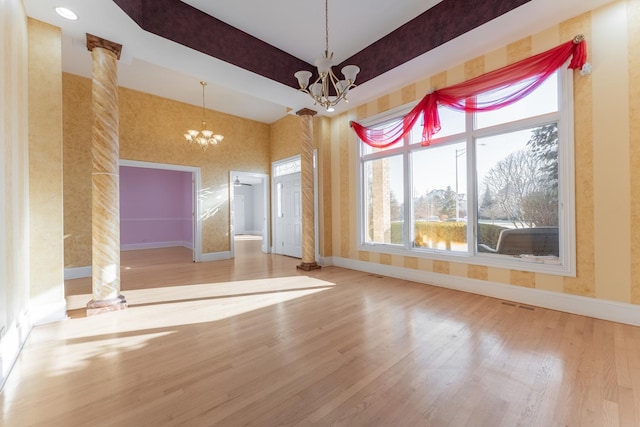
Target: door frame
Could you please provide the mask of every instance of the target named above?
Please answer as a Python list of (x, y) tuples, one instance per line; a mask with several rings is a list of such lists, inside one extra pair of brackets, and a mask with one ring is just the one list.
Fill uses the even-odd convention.
[(269, 209), (270, 199), (270, 183), (268, 174), (249, 172), (243, 171), (229, 170), (229, 200), (230, 236), (230, 243), (231, 257), (235, 257), (235, 229), (234, 225), (235, 221), (234, 216), (234, 187), (233, 183), (236, 177), (242, 181), (243, 178), (259, 179), (263, 190), (262, 198), (264, 217), (262, 227), (262, 242), (261, 251), (264, 253), (269, 253), (271, 248), (270, 241), (271, 231), (270, 207)]
[(192, 173), (192, 199), (193, 203), (192, 208), (193, 249), (193, 262), (201, 262), (202, 254), (202, 216), (201, 205), (199, 196), (201, 192), (201, 171), (200, 167), (196, 167), (179, 165), (119, 159), (119, 166), (166, 170), (188, 172)]
[[(319, 227), (318, 208), (319, 204), (318, 183), (318, 153), (316, 148), (313, 151), (313, 163), (312, 161), (314, 184), (314, 230), (315, 256), (316, 260), (320, 259), (319, 248)], [(301, 159), (301, 155), (299, 154), (272, 162), (271, 167), (271, 191), (275, 198), (276, 192), (275, 186), (276, 184), (275, 169), (277, 165)], [(272, 227), (275, 235), (275, 220), (277, 213), (276, 211), (277, 207), (274, 199), (271, 207), (272, 219)], [(270, 252), (275, 253), (273, 245)]]

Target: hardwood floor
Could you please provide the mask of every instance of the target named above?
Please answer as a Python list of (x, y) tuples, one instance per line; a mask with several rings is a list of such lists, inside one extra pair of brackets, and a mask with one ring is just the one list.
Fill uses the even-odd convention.
[[(296, 272), (297, 259), (258, 253), (260, 241), (236, 241), (236, 259), (198, 264), (190, 262), (190, 252), (182, 248), (122, 252), (122, 291), (131, 306), (127, 310), (86, 318), (83, 310), (70, 310), (71, 320), (35, 327), (0, 397), (3, 426), (80, 426), (239, 425), (442, 426), (640, 426), (640, 328), (520, 304), (334, 267), (308, 272)], [(90, 299), (90, 280), (78, 279), (66, 282), (69, 308), (83, 308)]]

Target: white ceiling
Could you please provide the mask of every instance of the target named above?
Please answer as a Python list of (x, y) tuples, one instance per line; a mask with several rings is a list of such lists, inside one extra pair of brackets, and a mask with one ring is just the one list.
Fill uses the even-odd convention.
[[(294, 76), (290, 87), (229, 64), (143, 30), (111, 0), (23, 0), (28, 16), (62, 28), (63, 70), (78, 75), (91, 77), (91, 54), (87, 51), (85, 34), (89, 33), (123, 45), (122, 55), (118, 65), (119, 84), (125, 87), (200, 106), (202, 101), (201, 80), (207, 81), (206, 100), (207, 108), (266, 123), (271, 123), (300, 108), (313, 108), (313, 103), (308, 96), (293, 88)], [(439, 71), (443, 71), (464, 61), (611, 1), (606, 0), (532, 0), (526, 4), (411, 61), (357, 87), (350, 92), (350, 104), (340, 105), (335, 114), (368, 101)], [(324, 2), (320, 0), (227, 0), (223, 1), (189, 0), (185, 2), (310, 64), (323, 53), (325, 42)], [(338, 2), (334, 0), (329, 2), (329, 49), (334, 52), (334, 62), (339, 63), (443, 0), (353, 0)], [(68, 21), (58, 16), (53, 9), (64, 5), (79, 15), (78, 21)]]

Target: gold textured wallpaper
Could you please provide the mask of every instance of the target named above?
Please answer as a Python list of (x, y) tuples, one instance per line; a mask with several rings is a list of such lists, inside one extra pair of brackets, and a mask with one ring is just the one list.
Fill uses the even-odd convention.
[[(612, 2), (601, 8), (578, 16), (531, 36), (523, 38), (494, 51), (472, 58), (456, 67), (436, 74), (333, 118), (329, 153), (332, 158), (331, 178), (332, 248), (334, 256), (383, 264), (398, 265), (414, 269), (620, 302), (640, 304), (640, 182), (640, 68), (640, 0), (622, 0)], [(357, 251), (357, 201), (355, 195), (357, 179), (357, 139), (348, 126), (349, 120), (361, 120), (409, 102), (417, 102), (430, 89), (454, 84), (546, 50), (574, 37), (583, 33), (587, 41), (589, 60), (593, 65), (593, 73), (587, 77), (577, 76), (574, 80), (576, 231), (577, 277), (566, 277), (509, 270), (404, 256), (398, 260), (385, 254)]]
[[(640, 24), (627, 26), (628, 38), (627, 55), (629, 59), (628, 63), (629, 85), (628, 95), (629, 109), (627, 117), (629, 124), (630, 170), (631, 228), (629, 237), (632, 242), (640, 242), (640, 53)], [(630, 253), (632, 262), (630, 271), (632, 284), (631, 293), (631, 299), (633, 303), (640, 304), (640, 245), (632, 244)], [(628, 4), (627, 12), (629, 22), (640, 23), (640, 1), (633, 1)]]
[(30, 288), (31, 298), (41, 307), (45, 307), (52, 303), (59, 306), (64, 303), (63, 240), (62, 122), (61, 39), (61, 32), (59, 28), (33, 19), (28, 19), (29, 45), (29, 165), (30, 257), (32, 264), (30, 275)]
[[(270, 125), (270, 138), (271, 142), (270, 149), (270, 158), (271, 162), (277, 161), (297, 155), (301, 154), (300, 131), (300, 118), (294, 115), (290, 114)], [(316, 120), (314, 120), (314, 130), (315, 128)]]
[[(265, 124), (210, 110), (206, 111), (207, 124), (226, 137), (220, 144), (204, 152), (197, 147), (188, 145), (183, 136), (186, 130), (200, 127), (201, 108), (124, 88), (119, 89), (120, 135), (120, 159), (201, 167), (201, 198), (204, 215), (203, 221), (202, 254), (230, 251), (229, 214), (229, 170), (236, 170), (268, 174), (270, 167), (270, 126)], [(65, 249), (65, 268), (91, 265), (91, 80), (64, 72), (63, 76), (64, 166)]]
[(331, 127), (331, 119), (322, 117), (314, 122), (314, 129), (318, 130), (318, 135), (314, 137), (317, 142), (318, 156), (318, 198), (319, 204), (318, 209), (320, 218), (318, 219), (319, 229), (319, 249), (321, 256), (327, 257), (332, 256), (331, 242), (332, 226), (331, 184), (331, 141), (330, 137)]

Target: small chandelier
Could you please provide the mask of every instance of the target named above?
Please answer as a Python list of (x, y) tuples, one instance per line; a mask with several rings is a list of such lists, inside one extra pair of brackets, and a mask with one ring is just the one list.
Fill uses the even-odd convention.
[(222, 135), (212, 133), (214, 132), (206, 129), (205, 112), (205, 87), (207, 83), (201, 80), (202, 90), (202, 128), (200, 131), (191, 129), (186, 132), (184, 136), (189, 143), (194, 143), (201, 147), (204, 152), (210, 145), (216, 145), (224, 139)]
[[(344, 76), (344, 80), (339, 80), (332, 70), (332, 64), (333, 52), (329, 54), (328, 29), (328, 0), (325, 0), (325, 49), (323, 57), (315, 61), (319, 76), (310, 86), (309, 83), (312, 73), (308, 71), (304, 70), (299, 71), (294, 74), (298, 81), (301, 91), (310, 95), (314, 101), (314, 105), (319, 104), (329, 112), (334, 111), (333, 107), (339, 103), (343, 99), (348, 102), (347, 95), (349, 90), (353, 87), (356, 77), (360, 70), (359, 66), (351, 65), (344, 66), (341, 71)], [(335, 93), (330, 95), (331, 89)]]

